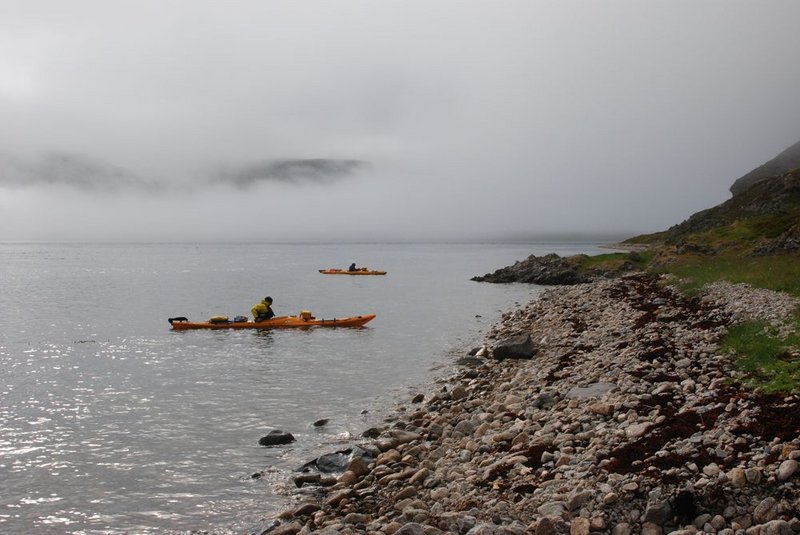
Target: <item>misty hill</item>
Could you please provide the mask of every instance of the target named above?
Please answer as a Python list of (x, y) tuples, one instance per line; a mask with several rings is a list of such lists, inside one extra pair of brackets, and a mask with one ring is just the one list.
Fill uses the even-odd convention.
[(115, 191), (136, 189), (148, 191), (158, 191), (163, 188), (158, 182), (143, 178), (124, 168), (87, 155), (63, 152), (52, 152), (25, 159), (0, 154), (0, 186), (20, 187), (41, 186), (63, 186), (85, 191), (92, 191), (109, 193)]
[[(733, 197), (721, 204), (694, 214), (686, 220), (662, 232), (632, 238), (623, 243), (630, 244), (663, 244), (674, 247), (674, 252), (710, 254), (727, 251), (747, 255), (762, 255), (779, 254), (800, 251), (800, 142), (770, 162), (759, 167), (738, 180), (730, 190), (737, 189)], [(798, 168), (772, 176), (762, 176), (758, 174), (769, 166), (785, 165), (796, 152)], [(746, 177), (749, 182), (742, 182)]]
[(270, 181), (288, 183), (311, 182), (315, 183), (336, 181), (347, 177), (369, 164), (365, 161), (346, 159), (279, 159), (258, 162), (222, 172), (218, 181), (230, 183), (239, 187), (248, 187), (260, 182)]
[(735, 196), (741, 194), (758, 181), (786, 173), (794, 169), (800, 168), (800, 141), (799, 141), (768, 162), (758, 167), (736, 180), (730, 188), (731, 193)]

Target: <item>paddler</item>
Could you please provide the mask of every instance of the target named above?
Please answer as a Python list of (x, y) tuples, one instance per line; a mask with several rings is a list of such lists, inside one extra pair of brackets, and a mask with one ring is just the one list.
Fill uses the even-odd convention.
[(255, 322), (259, 322), (270, 319), (275, 316), (274, 312), (272, 311), (271, 307), (273, 300), (270, 296), (266, 296), (263, 300), (252, 307), (251, 311)]

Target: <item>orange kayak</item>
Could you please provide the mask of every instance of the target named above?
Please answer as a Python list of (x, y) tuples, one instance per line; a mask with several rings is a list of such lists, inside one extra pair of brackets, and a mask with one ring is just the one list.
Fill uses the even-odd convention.
[(297, 316), (288, 316), (276, 317), (256, 323), (252, 321), (237, 322), (233, 321), (215, 322), (193, 322), (187, 321), (183, 318), (170, 318), (169, 322), (174, 330), (213, 329), (259, 329), (292, 328), (331, 327), (361, 327), (376, 317), (375, 314), (350, 317), (327, 319), (319, 319), (315, 318), (307, 319)]
[(319, 270), (319, 272), (323, 274), (334, 275), (385, 275), (388, 273), (385, 271), (371, 270), (360, 270), (352, 271), (341, 269), (333, 269), (329, 269)]

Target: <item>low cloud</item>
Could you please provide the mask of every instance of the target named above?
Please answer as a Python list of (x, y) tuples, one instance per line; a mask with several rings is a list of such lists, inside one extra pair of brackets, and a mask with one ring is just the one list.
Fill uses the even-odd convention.
[(125, 189), (133, 189), (157, 191), (163, 188), (157, 183), (140, 178), (135, 174), (121, 167), (88, 157), (76, 154), (62, 153), (49, 153), (37, 159), (31, 160), (22, 160), (15, 158), (7, 158), (0, 161), (0, 185), (13, 187), (62, 186), (85, 191), (100, 192), (114, 192)]
[[(11, 187), (16, 188), (62, 186), (85, 192), (114, 193), (125, 191), (138, 191), (148, 193), (159, 193), (182, 187), (180, 184), (162, 179), (146, 179), (122, 167), (82, 155), (65, 153), (49, 153), (41, 157), (27, 160), (9, 157), (0, 159), (0, 187)], [(221, 184), (240, 189), (246, 189), (264, 182), (276, 182), (288, 184), (310, 183), (317, 184), (338, 182), (350, 177), (368, 165), (365, 161), (346, 159), (277, 159), (233, 167), (221, 172), (207, 172), (205, 181), (210, 184)]]
[(238, 169), (229, 170), (222, 172), (216, 181), (231, 184), (240, 188), (247, 188), (262, 182), (301, 183), (329, 183), (338, 181), (348, 178), (366, 166), (367, 162), (358, 160), (340, 159), (280, 159), (260, 162), (244, 166)]

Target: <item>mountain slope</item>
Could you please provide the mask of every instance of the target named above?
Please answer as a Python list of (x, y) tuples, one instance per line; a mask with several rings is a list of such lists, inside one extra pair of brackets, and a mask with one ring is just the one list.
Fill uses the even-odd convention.
[[(708, 254), (729, 252), (741, 255), (767, 255), (800, 252), (800, 141), (769, 162), (757, 168), (738, 180), (731, 186), (732, 198), (717, 206), (695, 213), (686, 220), (664, 231), (652, 234), (637, 236), (623, 242), (630, 245), (638, 244), (665, 245), (675, 254), (693, 253)], [(766, 174), (777, 169), (783, 170), (778, 174)], [(786, 170), (792, 164), (794, 169)]]
[(744, 192), (757, 182), (761, 180), (783, 174), (787, 172), (800, 167), (800, 140), (771, 160), (753, 170), (736, 180), (730, 188), (731, 193), (735, 196)]

